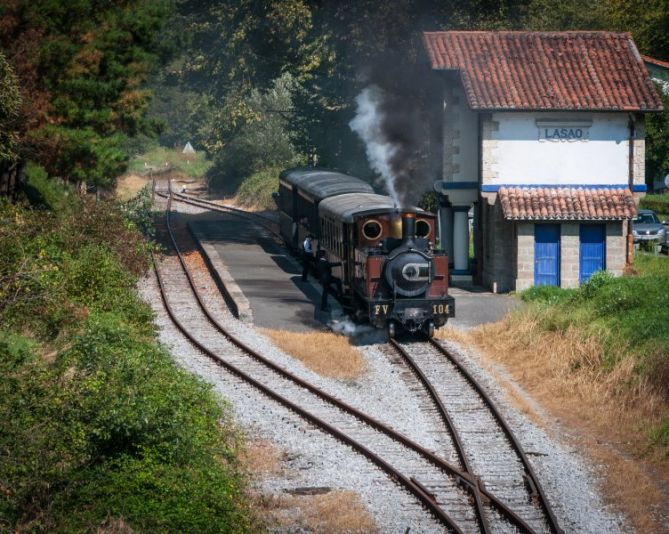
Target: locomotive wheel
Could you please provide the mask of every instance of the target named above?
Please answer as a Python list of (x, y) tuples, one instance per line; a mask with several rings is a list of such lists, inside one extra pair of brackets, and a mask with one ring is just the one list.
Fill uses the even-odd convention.
[(396, 335), (396, 331), (395, 324), (392, 320), (388, 324), (388, 335), (390, 339), (394, 339)]

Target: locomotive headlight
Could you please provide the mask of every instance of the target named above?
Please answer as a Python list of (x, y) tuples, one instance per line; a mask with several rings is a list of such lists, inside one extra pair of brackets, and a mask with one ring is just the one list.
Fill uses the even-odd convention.
[(404, 279), (411, 282), (421, 282), (429, 280), (429, 263), (408, 263), (403, 266), (401, 273)]

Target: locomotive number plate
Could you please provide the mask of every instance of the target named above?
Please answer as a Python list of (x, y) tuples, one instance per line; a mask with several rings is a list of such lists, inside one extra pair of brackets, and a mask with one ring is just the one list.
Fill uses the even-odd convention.
[(432, 309), (433, 314), (438, 315), (448, 314), (449, 312), (449, 305), (447, 304), (434, 304), (432, 305), (433, 311)]

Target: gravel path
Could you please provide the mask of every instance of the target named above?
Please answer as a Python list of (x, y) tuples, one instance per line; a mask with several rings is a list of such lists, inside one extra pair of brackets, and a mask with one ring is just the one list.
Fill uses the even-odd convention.
[[(412, 532), (439, 532), (443, 529), (411, 496), (360, 455), (306, 423), (291, 412), (270, 401), (222, 369), (200, 353), (176, 331), (162, 308), (155, 278), (152, 272), (140, 285), (141, 294), (154, 308), (161, 341), (168, 347), (178, 363), (206, 380), (232, 404), (237, 422), (254, 438), (268, 440), (285, 452), (291, 469), (289, 478), (275, 477), (265, 482), (263, 490), (278, 492), (291, 488), (324, 486), (357, 491), (373, 515), (381, 532), (404, 532), (409, 526)], [(208, 304), (222, 323), (243, 340), (283, 367), (410, 436), (426, 447), (438, 452), (447, 460), (458, 463), (451, 441), (427, 407), (429, 402), (410, 374), (396, 364), (379, 344), (360, 347), (367, 363), (367, 372), (363, 378), (348, 382), (320, 377), (299, 362), (283, 354), (253, 328), (234, 319), (215, 292), (206, 292)], [(504, 394), (492, 377), (477, 364), (475, 356), (454, 345), (449, 345), (473, 374), (485, 384), (527, 451), (532, 451), (533, 464), (565, 532), (616, 532), (628, 530), (622, 519), (606, 508), (597, 494), (589, 470), (579, 456), (558, 443), (507, 403)], [(197, 214), (200, 209), (180, 205), (178, 209)]]

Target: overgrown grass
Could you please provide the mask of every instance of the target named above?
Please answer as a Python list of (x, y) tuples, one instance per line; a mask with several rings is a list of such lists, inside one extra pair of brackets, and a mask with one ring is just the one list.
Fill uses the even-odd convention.
[(205, 384), (175, 366), (166, 352), (155, 342), (151, 309), (140, 300), (134, 289), (139, 275), (147, 269), (147, 245), (135, 227), (144, 220), (141, 203), (123, 209), (115, 203), (85, 203), (72, 196), (64, 196), (65, 209), (54, 211), (0, 203), (0, 365), (0, 419), (3, 423), (0, 435), (0, 530), (46, 532), (100, 531), (119, 525), (138, 531), (183, 532), (242, 532), (250, 529), (250, 515), (244, 495), (244, 481), (237, 463), (239, 440), (223, 404)]
[(636, 264), (640, 274), (636, 276), (614, 277), (605, 272), (597, 273), (577, 290), (541, 287), (528, 290), (521, 295), (522, 300), (543, 304), (541, 321), (546, 329), (552, 331), (565, 331), (570, 327), (577, 327), (586, 335), (595, 336), (601, 340), (605, 349), (604, 366), (611, 366), (621, 358), (632, 357), (636, 359), (640, 370), (652, 377), (663, 391), (669, 392), (669, 309), (665, 302), (669, 293), (669, 259), (662, 257), (654, 258), (639, 254)]
[(261, 209), (271, 209), (276, 206), (272, 197), (272, 193), (278, 191), (278, 178), (281, 168), (268, 168), (253, 174), (242, 182), (238, 189), (236, 198), (239, 205), (250, 208)]
[[(511, 319), (509, 329), (516, 330), (531, 317), (537, 328), (528, 330), (533, 337), (540, 331), (579, 338), (583, 347), (592, 346), (595, 351), (575, 358), (568, 364), (575, 373), (583, 364), (602, 374), (592, 375), (606, 381), (608, 376), (619, 376), (621, 380), (612, 382), (613, 394), (638, 396), (642, 390), (646, 390), (649, 399), (666, 398), (669, 394), (669, 308), (667, 304), (669, 295), (669, 257), (638, 254), (635, 261), (635, 270), (640, 274), (616, 278), (604, 272), (597, 273), (577, 290), (564, 290), (544, 287), (534, 288), (522, 293), (521, 298), (529, 304), (528, 308)], [(663, 419), (649, 431), (652, 441), (669, 452), (669, 420)], [(628, 369), (630, 373), (619, 373), (622, 368)]]
[(184, 148), (172, 149), (160, 146), (156, 146), (145, 153), (132, 157), (129, 164), (127, 173), (141, 174), (147, 172), (147, 165), (156, 168), (164, 168), (166, 164), (173, 169), (184, 173), (194, 178), (203, 178), (212, 165), (212, 161), (208, 160), (204, 151), (197, 151), (196, 154), (186, 155), (180, 151)]

